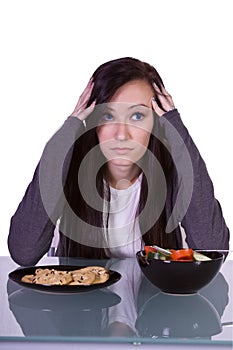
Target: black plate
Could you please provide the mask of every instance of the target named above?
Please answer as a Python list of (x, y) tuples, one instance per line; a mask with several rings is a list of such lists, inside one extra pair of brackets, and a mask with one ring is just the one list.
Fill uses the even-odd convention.
[(65, 285), (51, 285), (35, 284), (23, 282), (21, 280), (24, 275), (34, 274), (36, 269), (46, 269), (46, 268), (50, 269), (54, 269), (62, 271), (70, 271), (80, 269), (87, 266), (61, 265), (43, 265), (41, 266), (35, 266), (23, 268), (19, 268), (13, 271), (8, 275), (10, 279), (24, 287), (30, 288), (34, 290), (46, 292), (51, 293), (76, 293), (89, 292), (93, 290), (100, 289), (107, 287), (120, 280), (121, 276), (118, 272), (112, 270), (108, 270), (110, 275), (109, 279), (105, 282), (100, 284), (84, 285), (71, 285), (73, 286)]

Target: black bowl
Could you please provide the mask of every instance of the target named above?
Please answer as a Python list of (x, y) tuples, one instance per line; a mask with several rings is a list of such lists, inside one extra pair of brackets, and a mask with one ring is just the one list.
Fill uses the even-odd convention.
[(190, 294), (195, 293), (208, 284), (218, 273), (224, 260), (224, 256), (222, 253), (215, 251), (199, 251), (212, 259), (211, 260), (201, 261), (189, 261), (185, 262), (177, 261), (149, 259), (145, 258), (145, 251), (143, 250), (136, 253), (138, 262), (144, 275), (157, 287), (163, 292), (175, 294)]

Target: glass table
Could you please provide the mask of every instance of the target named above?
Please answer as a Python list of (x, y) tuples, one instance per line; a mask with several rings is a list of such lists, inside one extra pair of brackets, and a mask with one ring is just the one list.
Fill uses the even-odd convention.
[(8, 257), (0, 257), (0, 302), (0, 349), (8, 350), (13, 349), (78, 349), (116, 349), (132, 349), (132, 346), (138, 346), (142, 349), (157, 346), (162, 349), (196, 349), (211, 348), (217, 349), (232, 348), (233, 342), (233, 255), (230, 251), (219, 273), (211, 283), (196, 294), (190, 295), (171, 295), (163, 293), (154, 286), (142, 275), (136, 259), (132, 258), (128, 259), (93, 260), (50, 257), (44, 257), (37, 265), (75, 265), (79, 266), (94, 265), (102, 265), (121, 274), (121, 279), (110, 286), (86, 292), (67, 294), (43, 292), (24, 287), (8, 278), (8, 274), (19, 267)]

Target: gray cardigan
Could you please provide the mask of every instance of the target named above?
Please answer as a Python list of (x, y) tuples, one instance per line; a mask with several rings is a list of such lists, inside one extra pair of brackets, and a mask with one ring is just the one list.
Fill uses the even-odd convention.
[[(194, 249), (210, 249), (227, 250), (229, 246), (229, 231), (224, 220), (219, 202), (215, 199), (213, 186), (204, 162), (192, 139), (183, 123), (176, 109), (166, 113), (158, 120), (164, 130), (165, 137), (177, 171), (177, 178), (167, 190), (166, 211), (168, 220), (166, 231), (170, 232), (175, 229), (178, 245), (182, 247), (180, 225), (185, 229), (187, 245)], [(62, 126), (53, 136), (46, 145), (40, 161), (36, 169), (32, 180), (27, 189), (23, 198), (11, 220), (8, 244), (10, 255), (19, 265), (34, 265), (48, 252), (53, 238), (56, 220), (62, 218), (63, 196), (61, 192), (62, 175), (65, 176), (68, 171), (73, 142), (85, 129), (82, 122), (74, 117), (69, 117)], [(57, 252), (57, 256), (67, 256), (66, 242), (68, 238), (61, 235), (60, 242)], [(79, 256), (78, 248), (73, 249), (73, 256)]]

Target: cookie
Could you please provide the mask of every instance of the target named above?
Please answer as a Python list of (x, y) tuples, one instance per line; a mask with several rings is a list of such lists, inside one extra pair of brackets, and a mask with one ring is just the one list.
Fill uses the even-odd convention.
[(23, 282), (36, 284), (53, 285), (88, 285), (102, 283), (106, 282), (109, 278), (109, 272), (106, 268), (99, 266), (88, 266), (88, 267), (77, 269), (79, 270), (67, 271), (63, 271), (54, 269), (42, 268), (38, 268), (35, 270), (35, 274), (27, 275), (23, 276), (21, 280)]
[(36, 271), (36, 273), (32, 283), (39, 284), (45, 284), (62, 285), (66, 285), (70, 283), (73, 279), (71, 273), (66, 271), (60, 271), (52, 269), (53, 270), (46, 269), (42, 271)]
[(34, 283), (32, 282), (35, 276), (32, 274), (30, 275), (26, 275), (21, 278), (21, 281), (23, 282), (30, 283)]
[(95, 281), (92, 283), (95, 284), (102, 283), (106, 282), (109, 278), (109, 273), (107, 269), (103, 267), (99, 266), (89, 266), (80, 270), (83, 272), (88, 271), (90, 271), (95, 274)]
[(95, 277), (96, 277), (94, 273), (90, 271), (85, 271), (75, 270), (71, 272), (73, 280), (69, 285), (88, 285), (93, 284), (94, 280), (95, 282)]

